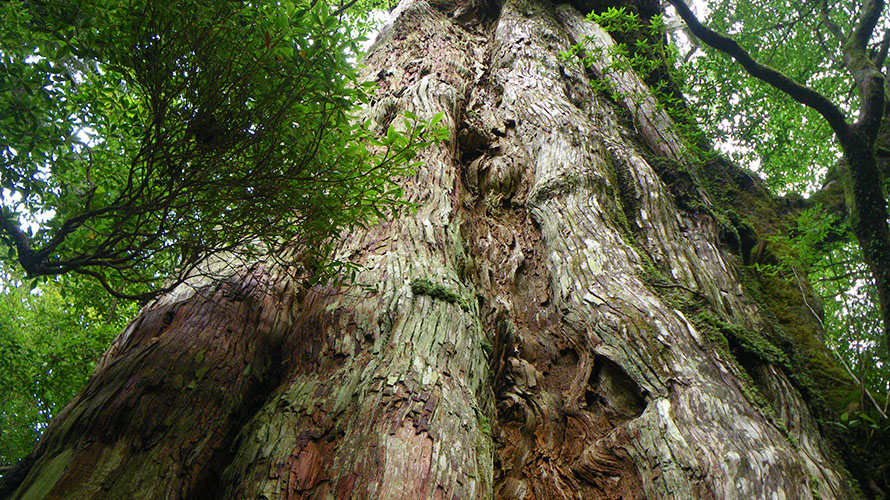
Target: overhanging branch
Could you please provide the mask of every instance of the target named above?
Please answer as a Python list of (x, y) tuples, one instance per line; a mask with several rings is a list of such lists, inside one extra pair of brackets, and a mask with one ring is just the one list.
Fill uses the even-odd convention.
[(28, 236), (16, 223), (14, 214), (4, 208), (0, 207), (0, 227), (8, 236), (12, 241), (15, 246), (17, 257), (21, 265), (28, 273), (32, 273), (35, 263), (34, 253), (30, 245), (30, 240)]
[(676, 9), (679, 15), (686, 23), (692, 33), (709, 46), (735, 59), (745, 70), (748, 74), (787, 94), (796, 101), (815, 110), (824, 117), (841, 141), (845, 140), (850, 128), (842, 111), (823, 95), (808, 87), (798, 83), (779, 71), (755, 60), (733, 39), (718, 33), (702, 25), (683, 0), (668, 0)]

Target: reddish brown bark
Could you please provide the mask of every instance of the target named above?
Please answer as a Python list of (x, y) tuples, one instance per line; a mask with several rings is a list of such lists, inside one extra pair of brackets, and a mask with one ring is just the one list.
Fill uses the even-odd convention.
[[(427, 499), (682, 498), (840, 497), (850, 491), (800, 395), (781, 370), (763, 364), (764, 387), (783, 387), (781, 415), (770, 415), (750, 397), (743, 369), (729, 351), (721, 351), (655, 285), (691, 292), (709, 313), (741, 328), (763, 330), (758, 310), (739, 285), (737, 260), (729, 254), (712, 216), (680, 209), (644, 154), (682, 152), (680, 142), (654, 149), (614, 117), (621, 111), (592, 92), (585, 70), (559, 57), (586, 28), (573, 7), (521, 0), (489, 5), (480, 1), (432, 2), (402, 1), (396, 22), (384, 29), (365, 62), (369, 78), (379, 82), (379, 97), (364, 117), (382, 131), (405, 109), (427, 118), (443, 110), (452, 139), (423, 153), (424, 166), (403, 184), (417, 211), (345, 237), (337, 253), (363, 266), (353, 287), (300, 289), (284, 269), (258, 264), (193, 293), (185, 287), (147, 307), (111, 348), (90, 384), (52, 424), (31, 459), (6, 486), (11, 498)], [(629, 111), (660, 136), (678, 138), (669, 121), (646, 107)], [(671, 283), (646, 281), (656, 267)]]

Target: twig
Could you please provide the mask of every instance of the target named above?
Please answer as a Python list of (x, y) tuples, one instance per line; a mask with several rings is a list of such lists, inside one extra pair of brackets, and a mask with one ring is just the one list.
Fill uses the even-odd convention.
[(802, 283), (798, 274), (792, 265), (791, 268), (797, 282), (800, 292), (801, 290), (802, 298), (804, 303), (812, 314), (819, 324), (821, 329), (824, 330), (824, 324), (822, 320), (808, 302), (806, 296), (806, 294), (803, 288)]
[(843, 366), (851, 377), (861, 388), (861, 389), (874, 406), (883, 419), (888, 419), (887, 414), (876, 401), (870, 392), (856, 376), (843, 358), (837, 351), (830, 349), (838, 358)]

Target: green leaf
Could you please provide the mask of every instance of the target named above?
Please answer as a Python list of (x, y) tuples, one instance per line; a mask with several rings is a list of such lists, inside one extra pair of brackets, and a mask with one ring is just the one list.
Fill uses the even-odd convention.
[[(359, 37), (350, 22), (368, 15), (367, 7), (357, 6), (338, 20), (323, 1), (308, 9), (297, 1), (248, 3), (159, 0), (147, 3), (80, 3), (75, 16), (52, 0), (35, 24), (27, 19), (29, 4), (7, 2), (0, 6), (7, 21), (0, 29), (0, 41), (11, 56), (0, 69), (22, 84), (20, 93), (0, 95), (0, 142), (16, 152), (0, 169), (3, 186), (22, 198), (11, 214), (36, 226), (35, 246), (59, 237), (63, 240), (42, 264), (51, 267), (76, 263), (85, 267), (110, 260), (132, 263), (103, 271), (114, 289), (130, 294), (155, 293), (180, 271), (183, 259), (199, 258), (256, 240), (324, 239), (399, 202), (379, 195), (393, 176), (406, 172), (415, 151), (426, 144), (412, 133), (419, 127), (414, 113), (406, 113), (408, 133), (389, 128), (383, 138), (370, 138), (370, 131), (352, 122), (357, 106), (370, 101), (374, 82), (360, 82), (349, 55)], [(80, 230), (60, 234), (65, 221), (84, 217)], [(314, 258), (321, 262), (331, 257), (320, 247)], [(311, 220), (293, 223), (311, 212)], [(340, 199), (354, 200), (344, 209)], [(221, 201), (218, 192), (232, 193)], [(375, 145), (389, 150), (379, 155)]]

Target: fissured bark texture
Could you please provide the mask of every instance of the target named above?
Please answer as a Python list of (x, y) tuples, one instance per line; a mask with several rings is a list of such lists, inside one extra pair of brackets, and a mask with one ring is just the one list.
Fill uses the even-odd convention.
[[(541, 499), (569, 498), (654, 499), (847, 498), (851, 493), (799, 392), (780, 367), (758, 363), (755, 382), (740, 363), (670, 299), (681, 291), (715, 322), (754, 332), (765, 329), (756, 304), (746, 297), (739, 280), (738, 259), (728, 253), (713, 215), (680, 209), (650, 160), (684, 161), (685, 148), (679, 134), (633, 73), (609, 70), (608, 61), (587, 71), (560, 55), (588, 37), (592, 47), (608, 47), (613, 41), (573, 7), (528, 0), (443, 2), (403, 1), (365, 60), (367, 78), (378, 83), (378, 98), (362, 117), (383, 131), (407, 109), (426, 119), (441, 111), (451, 139), (422, 153), (424, 165), (403, 184), (417, 211), (344, 237), (337, 254), (363, 266), (353, 286), (301, 288), (294, 272), (270, 262), (216, 269), (226, 279), (195, 280), (145, 308), (109, 350), (87, 388), (54, 420), (31, 457), (3, 480), (4, 493), (14, 499)], [(591, 78), (605, 78), (626, 97), (613, 104), (590, 89)]]

